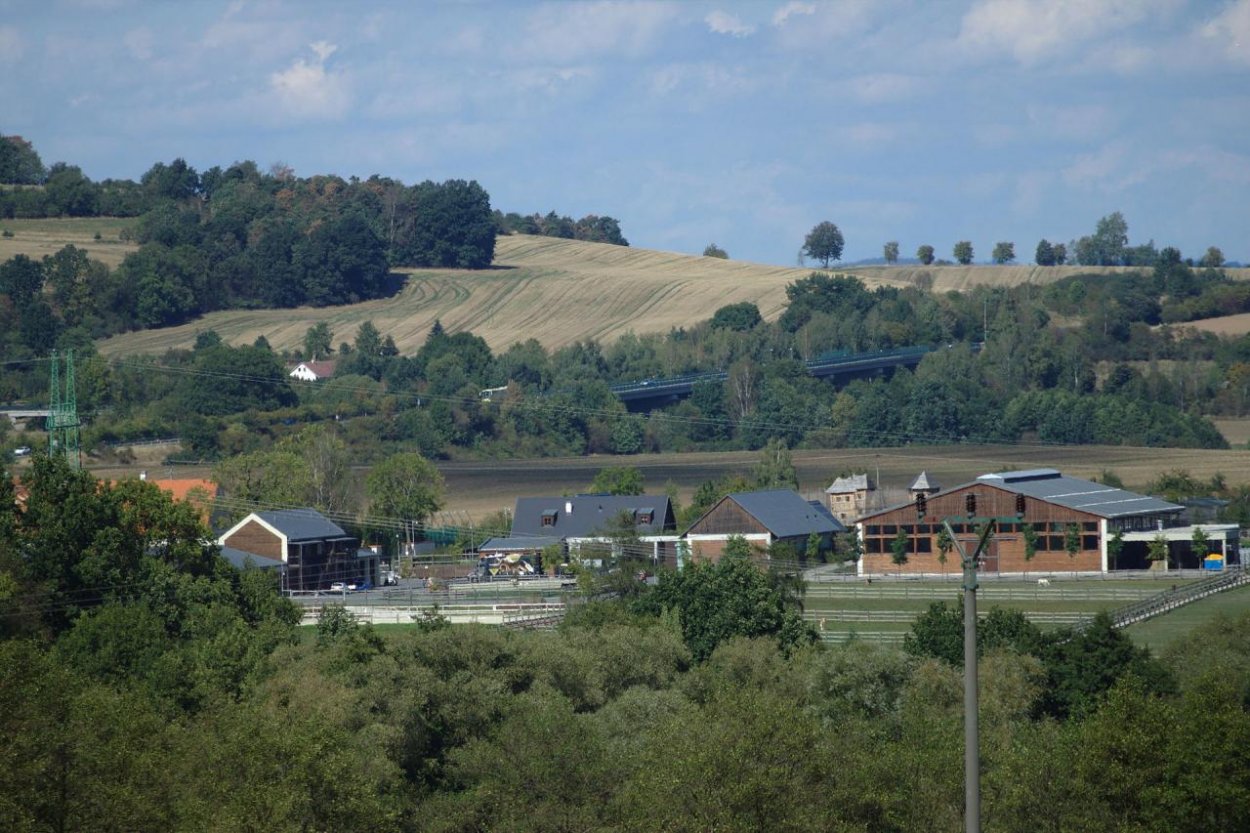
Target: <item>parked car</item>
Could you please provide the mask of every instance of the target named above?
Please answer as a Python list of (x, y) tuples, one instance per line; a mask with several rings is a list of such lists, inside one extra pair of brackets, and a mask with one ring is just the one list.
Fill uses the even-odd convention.
[(331, 583), (329, 589), (333, 592), (342, 592), (347, 591), (348, 587), (346, 583), (341, 581)]
[(22, 446), (14, 449), (12, 454), (16, 457), (23, 457), (28, 456), (33, 452), (30, 446)]

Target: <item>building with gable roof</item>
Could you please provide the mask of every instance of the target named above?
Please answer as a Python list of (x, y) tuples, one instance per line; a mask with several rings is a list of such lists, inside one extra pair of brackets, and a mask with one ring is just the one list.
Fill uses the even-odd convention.
[(301, 362), (288, 372), (289, 377), (305, 381), (317, 381), (332, 377), (336, 368), (336, 360), (313, 361)]
[(359, 548), (359, 541), (315, 509), (287, 509), (253, 512), (221, 535), (218, 541), (224, 555), (234, 564), (249, 557), (258, 564), (280, 563), (282, 571), (282, 589), (295, 591), (326, 590), (332, 582), (357, 583), (379, 583), (380, 556), (372, 550)]
[[(926, 497), (926, 514), (919, 518), (915, 503), (902, 504), (862, 517), (857, 527), (864, 552), (858, 566), (861, 575), (896, 573), (958, 573), (961, 569), (958, 553), (953, 551), (943, 561), (937, 542), (944, 521), (949, 522), (959, 542), (974, 543), (978, 523), (991, 516), (998, 520), (998, 532), (982, 558), (981, 571), (1004, 573), (1045, 572), (1096, 572), (1149, 566), (1145, 558), (1148, 543), (1158, 536), (1177, 542), (1192, 539), (1193, 529), (1180, 523), (1183, 507), (1158, 498), (1063, 474), (1056, 469), (1042, 469), (985, 474), (972, 481)], [(1232, 557), (1237, 551), (1236, 525), (1212, 525), (1202, 527), (1213, 540), (1213, 548)], [(901, 565), (893, 563), (894, 542), (905, 537), (907, 561)], [(1111, 564), (1107, 543), (1115, 537), (1124, 543), (1116, 564)], [(968, 522), (968, 496), (973, 498), (975, 522)], [(1027, 538), (1033, 535), (1033, 554), (1028, 553)]]
[(695, 521), (683, 536), (692, 558), (716, 561), (722, 558), (730, 537), (741, 537), (758, 549), (765, 552), (776, 542), (789, 543), (799, 555), (804, 553), (810, 536), (815, 533), (821, 540), (822, 549), (831, 547), (833, 535), (847, 529), (819, 500), (807, 501), (792, 490), (780, 489), (728, 494)]
[(866, 473), (839, 477), (825, 490), (830, 511), (842, 525), (849, 526), (868, 511), (870, 496), (875, 490), (875, 486)]
[(544, 539), (542, 545), (536, 540), (533, 551), (539, 551), (553, 540), (563, 545), (566, 553), (587, 557), (599, 557), (613, 550), (616, 542), (624, 535), (637, 538), (647, 548), (650, 558), (657, 563), (673, 563), (676, 556), (677, 530), (672, 504), (667, 496), (640, 495), (636, 496), (583, 494), (569, 497), (534, 497), (517, 499), (509, 541), (509, 552), (525, 551), (524, 539)]

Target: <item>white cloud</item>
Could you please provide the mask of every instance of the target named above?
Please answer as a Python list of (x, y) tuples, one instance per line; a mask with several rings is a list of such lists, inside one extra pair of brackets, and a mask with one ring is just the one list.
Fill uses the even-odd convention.
[(641, 55), (651, 50), (668, 23), (677, 16), (677, 7), (657, 2), (624, 3), (620, 2), (597, 2), (585, 4), (546, 4), (535, 11), (530, 17), (525, 34), (516, 39), (520, 46), (514, 51), (523, 57), (539, 57), (548, 61), (573, 62), (610, 55)]
[(0, 26), (0, 63), (15, 63), (20, 60), (24, 52), (24, 44), (17, 28), (12, 26)]
[(740, 38), (748, 36), (755, 31), (755, 27), (745, 24), (738, 16), (719, 10), (715, 10), (706, 15), (705, 22), (713, 33), (727, 35)]
[(270, 74), (270, 87), (282, 109), (289, 115), (302, 118), (333, 120), (342, 117), (349, 110), (351, 96), (347, 79), (341, 71), (327, 71), (325, 61), (337, 49), (334, 45), (324, 41), (318, 41), (309, 46), (318, 57), (316, 61), (307, 61), (302, 58), (297, 59), (287, 69)]
[(1200, 28), (1199, 33), (1202, 37), (1216, 43), (1230, 60), (1244, 64), (1250, 64), (1250, 0), (1241, 0), (1229, 6), (1220, 14)]
[(964, 15), (957, 46), (978, 53), (1009, 53), (1022, 64), (1033, 65), (1077, 48), (1086, 41), (1122, 31), (1161, 12), (1172, 5), (1172, 0), (982, 0)]
[(813, 15), (816, 10), (814, 3), (799, 2), (796, 0), (792, 0), (776, 10), (772, 17), (772, 25), (776, 27), (783, 26), (792, 16), (806, 16)]

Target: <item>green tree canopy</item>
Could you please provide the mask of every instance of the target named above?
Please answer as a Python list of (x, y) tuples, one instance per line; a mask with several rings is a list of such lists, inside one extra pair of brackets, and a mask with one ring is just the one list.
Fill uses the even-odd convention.
[(826, 269), (830, 262), (840, 260), (844, 245), (843, 235), (834, 223), (827, 221), (822, 221), (809, 232), (804, 241), (803, 251), (805, 255), (821, 262)]
[(612, 466), (601, 469), (596, 475), (589, 488), (589, 492), (598, 494), (625, 495), (640, 495), (644, 493), (644, 477), (640, 470), (631, 466)]

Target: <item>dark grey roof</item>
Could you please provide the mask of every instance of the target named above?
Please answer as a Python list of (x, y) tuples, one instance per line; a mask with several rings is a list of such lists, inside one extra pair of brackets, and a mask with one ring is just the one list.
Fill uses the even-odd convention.
[(820, 534), (843, 532), (847, 529), (818, 501), (808, 502), (792, 490), (781, 489), (729, 494), (728, 498), (734, 501), (778, 538), (805, 536), (814, 532)]
[(525, 550), (536, 550), (560, 543), (558, 538), (546, 536), (523, 536), (519, 537), (497, 537), (489, 539), (478, 548), (480, 552), (511, 552)]
[(315, 509), (290, 509), (259, 512), (255, 514), (281, 532), (292, 542), (315, 540), (340, 540), (349, 538), (345, 531)]
[[(595, 537), (610, 528), (623, 511), (637, 517), (637, 513), (650, 511), (653, 521), (649, 523), (636, 523), (634, 528), (639, 535), (663, 534), (674, 529), (670, 500), (665, 496), (646, 495), (632, 496), (592, 495), (578, 495), (569, 497), (518, 498), (511, 531), (511, 537), (530, 536), (555, 537), (559, 539)], [(554, 518), (554, 524), (547, 526), (542, 524), (544, 513)]]
[(263, 569), (271, 569), (281, 567), (283, 562), (279, 559), (275, 559), (246, 552), (231, 547), (223, 546), (220, 549), (223, 557), (237, 569), (243, 569), (248, 566)]
[(1135, 515), (1172, 513), (1181, 511), (1183, 507), (1157, 498), (1078, 478), (1066, 476), (1054, 469), (1034, 469), (981, 475), (976, 481), (1058, 505), (1107, 518), (1116, 518)]

